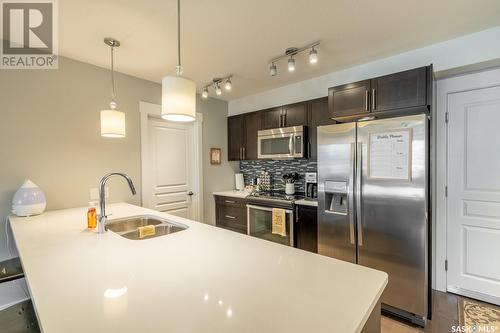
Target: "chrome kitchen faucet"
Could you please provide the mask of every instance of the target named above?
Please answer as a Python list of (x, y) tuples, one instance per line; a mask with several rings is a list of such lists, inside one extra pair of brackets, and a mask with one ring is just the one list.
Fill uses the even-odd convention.
[(129, 176), (124, 173), (111, 173), (107, 174), (101, 178), (99, 185), (99, 193), (100, 211), (98, 227), (98, 233), (105, 233), (106, 231), (107, 216), (106, 214), (105, 191), (105, 186), (108, 179), (113, 176), (120, 176), (126, 179), (133, 195), (135, 195), (136, 191), (132, 180)]

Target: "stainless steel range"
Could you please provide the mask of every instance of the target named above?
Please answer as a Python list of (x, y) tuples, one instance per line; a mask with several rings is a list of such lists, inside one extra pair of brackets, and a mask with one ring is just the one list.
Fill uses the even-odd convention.
[[(254, 193), (247, 197), (247, 224), (248, 235), (264, 239), (285, 245), (294, 246), (294, 231), (293, 227), (294, 217), (294, 201), (303, 198), (303, 196), (286, 195), (281, 193), (272, 193)], [(284, 209), (286, 216), (286, 236), (277, 235), (272, 233), (272, 221), (273, 209)]]

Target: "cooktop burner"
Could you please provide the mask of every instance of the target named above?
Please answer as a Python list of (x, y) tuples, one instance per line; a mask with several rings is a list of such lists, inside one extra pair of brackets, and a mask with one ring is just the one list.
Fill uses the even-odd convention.
[(248, 196), (247, 200), (253, 201), (266, 202), (272, 203), (270, 202), (278, 202), (285, 203), (291, 205), (293, 205), (294, 201), (301, 199), (305, 198), (304, 197), (303, 195), (288, 195), (282, 192), (266, 192), (262, 193), (253, 193)]

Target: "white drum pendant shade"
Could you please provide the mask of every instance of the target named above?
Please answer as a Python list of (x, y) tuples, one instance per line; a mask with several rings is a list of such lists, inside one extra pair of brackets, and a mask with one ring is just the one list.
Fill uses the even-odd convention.
[(181, 122), (186, 122), (195, 121), (196, 111), (196, 85), (194, 81), (180, 76), (167, 76), (162, 79), (162, 100), (161, 117), (166, 120)]
[(100, 115), (101, 121), (101, 136), (106, 137), (117, 138), (121, 138), (126, 136), (125, 125), (125, 113), (121, 111), (115, 110), (102, 110)]

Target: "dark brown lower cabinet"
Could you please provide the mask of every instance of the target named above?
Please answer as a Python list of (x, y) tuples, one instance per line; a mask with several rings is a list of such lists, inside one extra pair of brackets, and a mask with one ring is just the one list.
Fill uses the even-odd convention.
[(242, 233), (247, 234), (247, 220), (246, 201), (245, 199), (221, 196), (215, 196), (216, 210), (216, 226), (233, 231)]
[(295, 238), (295, 243), (297, 248), (305, 250), (316, 253), (318, 252), (317, 239), (317, 207), (301, 205), (296, 205), (296, 216), (294, 228)]

